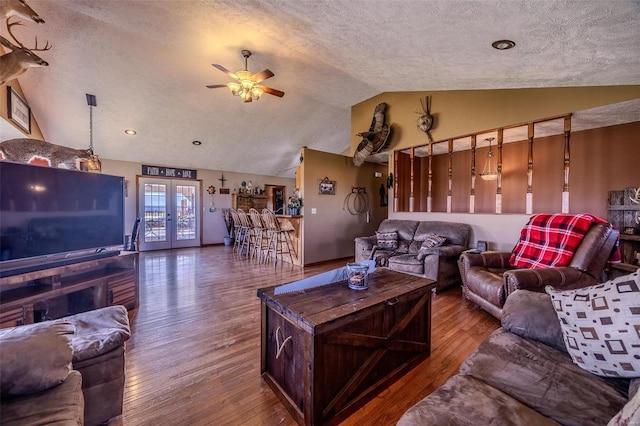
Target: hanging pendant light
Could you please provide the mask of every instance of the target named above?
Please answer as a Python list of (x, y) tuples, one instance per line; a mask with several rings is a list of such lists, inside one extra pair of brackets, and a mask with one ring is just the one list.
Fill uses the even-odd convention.
[(89, 147), (90, 157), (85, 163), (87, 170), (92, 171), (101, 171), (101, 162), (100, 157), (94, 154), (93, 145), (93, 107), (98, 105), (97, 104), (95, 95), (90, 94), (86, 94), (87, 104), (89, 105), (90, 119), (90, 142)]
[(498, 176), (497, 170), (497, 166), (494, 158), (491, 147), (491, 143), (495, 138), (488, 138), (484, 140), (489, 142), (489, 151), (488, 151), (483, 171), (480, 174), (480, 176), (483, 180), (490, 181), (496, 180)]

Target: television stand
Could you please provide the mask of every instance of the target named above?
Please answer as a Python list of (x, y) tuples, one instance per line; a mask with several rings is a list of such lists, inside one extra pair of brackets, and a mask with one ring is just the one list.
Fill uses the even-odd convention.
[(4, 328), (58, 318), (77, 313), (112, 305), (123, 305), (128, 309), (138, 308), (138, 252), (124, 252), (116, 256), (99, 257), (70, 264), (51, 267), (44, 269), (16, 274), (0, 278), (0, 328)]

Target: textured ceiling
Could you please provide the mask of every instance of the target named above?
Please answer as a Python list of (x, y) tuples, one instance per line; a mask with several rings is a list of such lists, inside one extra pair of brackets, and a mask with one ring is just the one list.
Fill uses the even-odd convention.
[[(13, 31), (28, 45), (36, 34), (41, 42), (47, 39), (54, 47), (41, 55), (51, 66), (29, 71), (18, 79), (47, 141), (84, 149), (89, 141), (89, 114), (84, 93), (96, 94), (98, 105), (94, 110), (94, 148), (103, 158), (188, 168), (202, 168), (292, 177), (301, 146), (341, 154), (350, 148), (350, 106), (383, 92), (640, 84), (640, 1), (422, 0), (247, 1), (165, 0), (143, 1), (27, 0), (46, 21), (43, 26), (30, 23)], [(249, 70), (256, 72), (269, 67), (276, 75), (264, 83), (286, 93), (282, 99), (267, 95), (247, 105), (224, 89), (206, 89), (206, 85), (230, 82), (229, 77), (210, 65), (215, 62), (233, 71), (244, 69), (240, 49), (250, 49)], [(491, 48), (492, 41), (507, 38), (518, 43), (513, 50), (500, 52)], [(126, 136), (123, 131), (131, 127), (139, 132), (135, 137)], [(199, 147), (190, 143), (195, 139), (203, 142)]]

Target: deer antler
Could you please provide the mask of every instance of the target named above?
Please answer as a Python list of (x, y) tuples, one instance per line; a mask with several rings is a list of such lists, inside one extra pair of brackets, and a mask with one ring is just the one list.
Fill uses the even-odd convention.
[(17, 44), (20, 48), (25, 49), (32, 51), (45, 51), (50, 50), (52, 46), (49, 45), (48, 40), (44, 48), (38, 48), (38, 41), (36, 35), (35, 42), (35, 47), (31, 49), (27, 48), (21, 43), (18, 40), (11, 30), (12, 27), (17, 25), (20, 26), (24, 24), (18, 20), (15, 22), (10, 22), (11, 17), (6, 19), (6, 25), (8, 32), (12, 38)]
[(629, 197), (631, 201), (637, 204), (640, 204), (640, 188), (639, 186), (635, 193), (635, 196), (633, 197)]

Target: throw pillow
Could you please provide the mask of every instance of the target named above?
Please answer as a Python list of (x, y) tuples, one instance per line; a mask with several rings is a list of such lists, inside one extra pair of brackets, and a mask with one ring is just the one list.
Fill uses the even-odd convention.
[(446, 242), (446, 238), (435, 234), (428, 234), (425, 239), (422, 243), (417, 255), (417, 260), (423, 260), (430, 253), (429, 249), (442, 246)]
[(376, 231), (377, 245), (378, 249), (385, 250), (396, 250), (398, 247), (398, 235), (397, 231), (387, 232), (382, 232)]
[(567, 350), (576, 364), (582, 368), (597, 375), (611, 377), (640, 377), (640, 273), (636, 272), (601, 284), (574, 290), (556, 291), (550, 286), (546, 286), (546, 291), (551, 297), (562, 329)]

